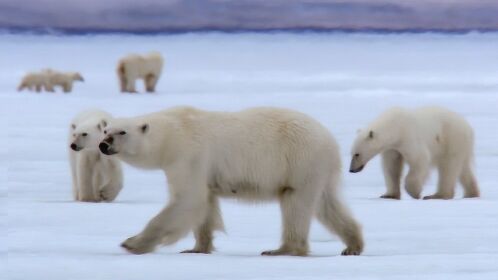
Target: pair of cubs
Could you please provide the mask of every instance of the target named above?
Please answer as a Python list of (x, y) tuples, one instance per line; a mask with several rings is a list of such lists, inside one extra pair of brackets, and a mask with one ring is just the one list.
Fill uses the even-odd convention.
[[(196, 241), (194, 248), (183, 252), (194, 253), (210, 253), (213, 249), (213, 232), (224, 228), (219, 206), (219, 198), (226, 197), (252, 201), (279, 200), (283, 225), (281, 246), (274, 250), (263, 251), (262, 255), (306, 255), (308, 251), (308, 237), (311, 220), (314, 216), (328, 229), (339, 236), (346, 245), (342, 255), (360, 255), (364, 246), (361, 228), (337, 194), (341, 173), (341, 162), (338, 146), (329, 131), (314, 119), (295, 111), (272, 108), (255, 108), (233, 113), (227, 112), (209, 112), (189, 107), (177, 107), (168, 110), (132, 118), (113, 118), (101, 111), (86, 112), (76, 117), (71, 130), (71, 154), (91, 153), (93, 158), (106, 163), (81, 166), (78, 158), (72, 157), (72, 166), (76, 167), (76, 177), (87, 172), (94, 177), (107, 178), (92, 188), (93, 201), (114, 199), (122, 185), (118, 159), (142, 169), (162, 169), (167, 176), (170, 198), (168, 205), (155, 216), (140, 233), (124, 241), (121, 246), (135, 255), (153, 251), (157, 246), (172, 244), (193, 230)], [(399, 183), (403, 162), (407, 162), (410, 167), (407, 183), (408, 192), (415, 197), (419, 197), (423, 181), (431, 164), (450, 164), (451, 173), (441, 172), (446, 167), (440, 167), (440, 177), (445, 175), (443, 189), (430, 198), (451, 198), (447, 190), (450, 182), (457, 182), (448, 176), (460, 177), (465, 187), (467, 197), (478, 195), (477, 186), (469, 166), (472, 156), (472, 130), (465, 121), (454, 113), (440, 108), (425, 108), (414, 111), (395, 109), (389, 111), (358, 135), (353, 150), (353, 157), (350, 170), (357, 173), (376, 153), (383, 153), (385, 173), (389, 191), (384, 197), (399, 198)], [(86, 197), (79, 190), (87, 186), (75, 185), (75, 199)]]

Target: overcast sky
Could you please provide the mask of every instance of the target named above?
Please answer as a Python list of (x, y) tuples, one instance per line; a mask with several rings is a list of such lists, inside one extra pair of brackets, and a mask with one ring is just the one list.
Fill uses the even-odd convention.
[(37, 28), (54, 28), (134, 31), (138, 30), (151, 31), (185, 30), (198, 29), (231, 29), (235, 30), (254, 29), (285, 29), (304, 28), (333, 29), (342, 28), (365, 29), (440, 29), (447, 30), (470, 29), (498, 29), (498, 0), (341, 0), (158, 0), (0, 0), (0, 27)]

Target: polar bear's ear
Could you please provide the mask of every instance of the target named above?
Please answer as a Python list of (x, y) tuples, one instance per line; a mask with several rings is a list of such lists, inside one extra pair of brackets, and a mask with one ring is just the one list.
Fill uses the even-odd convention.
[(371, 130), (369, 133), (369, 138), (372, 139), (373, 139), (374, 135), (374, 132)]
[(97, 127), (99, 131), (102, 131), (104, 127), (105, 128), (107, 125), (107, 121), (104, 119), (103, 119), (98, 123)]
[(144, 124), (140, 126), (140, 131), (145, 134), (146, 133), (147, 133), (149, 129), (149, 125), (148, 124)]
[(75, 124), (71, 124), (71, 128), (74, 130), (76, 127), (76, 125)]

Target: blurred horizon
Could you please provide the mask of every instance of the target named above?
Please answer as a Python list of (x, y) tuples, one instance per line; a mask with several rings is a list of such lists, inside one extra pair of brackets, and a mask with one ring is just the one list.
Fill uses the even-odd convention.
[(311, 31), (422, 32), (426, 31), (447, 32), (498, 31), (498, 0), (431, 0), (409, 1), (383, 0), (275, 0), (271, 1), (257, 0), (144, 0), (140, 1), (122, 0), (74, 0), (70, 1), (54, 0), (0, 0), (0, 30), (44, 32), (58, 31), (70, 33), (101, 33), (105, 32), (154, 33), (205, 31), (220, 31), (233, 32), (254, 31), (258, 32), (273, 31)]

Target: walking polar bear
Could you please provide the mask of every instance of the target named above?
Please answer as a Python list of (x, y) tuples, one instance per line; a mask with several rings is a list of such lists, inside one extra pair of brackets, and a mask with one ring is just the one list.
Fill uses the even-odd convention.
[(117, 73), (120, 84), (120, 88), (121, 92), (125, 92), (136, 93), (135, 83), (137, 79), (144, 79), (145, 88), (147, 92), (154, 92), (157, 83), (161, 74), (163, 66), (163, 59), (160, 53), (156, 52), (152, 52), (143, 56), (136, 54), (130, 54), (119, 60), (117, 67)]
[(223, 229), (223, 224), (218, 203), (220, 197), (235, 198), (252, 201), (276, 200), (280, 202), (283, 223), (282, 244), (279, 249), (262, 252), (263, 255), (308, 255), (308, 234), (313, 214), (332, 232), (336, 233), (347, 246), (342, 255), (357, 255), (362, 252), (363, 244), (361, 229), (341, 200), (337, 190), (341, 172), (341, 164), (337, 144), (326, 128), (308, 116), (294, 111), (272, 108), (255, 108), (233, 113), (225, 112), (210, 112), (188, 107), (178, 107), (167, 110), (133, 118), (112, 119), (105, 129), (106, 137), (99, 146), (102, 153), (115, 156), (131, 165), (145, 169), (163, 169), (167, 177), (170, 193), (170, 203), (150, 221), (141, 233), (124, 241), (121, 246), (133, 254), (141, 254), (153, 251), (157, 245), (173, 244), (193, 229), (196, 241), (195, 247), (186, 253), (210, 253), (213, 249), (213, 231)]
[(404, 161), (411, 167), (405, 179), (405, 188), (409, 195), (416, 199), (420, 198), (422, 188), (428, 176), (431, 166), (436, 166), (439, 174), (437, 191), (434, 195), (425, 196), (424, 199), (453, 199), (457, 180), (463, 185), (465, 198), (478, 197), (479, 193), (478, 185), (472, 170), (474, 137), (472, 128), (461, 116), (444, 108), (434, 107), (423, 107), (415, 110), (409, 110), (401, 108), (394, 108), (387, 111), (370, 124), (366, 129), (360, 131), (353, 145), (350, 172), (360, 172), (371, 158), (380, 153), (382, 154), (382, 162), (387, 191), (381, 198), (400, 199), (400, 183)]
[(73, 186), (73, 196), (76, 201), (96, 202), (103, 201), (109, 202), (114, 200), (122, 189), (123, 181), (121, 166), (120, 162), (116, 159), (101, 154), (98, 148), (100, 141), (104, 138), (103, 127), (111, 118), (109, 114), (103, 111), (97, 110), (90, 110), (79, 114), (72, 120), (69, 136), (69, 152)]
[(54, 92), (54, 87), (59, 86), (62, 88), (63, 92), (67, 93), (72, 91), (74, 81), (79, 81), (84, 82), (84, 79), (80, 73), (76, 72), (62, 72), (50, 69), (45, 71), (48, 81), (46, 90), (50, 92)]
[(25, 75), (22, 80), (18, 87), (18, 91), (21, 91), (25, 89), (32, 90), (36, 90), (37, 93), (43, 90), (50, 92), (54, 92), (54, 86), (61, 86), (64, 92), (71, 92), (73, 87), (73, 81), (84, 81), (84, 79), (80, 73), (76, 72), (60, 72), (55, 70), (49, 69), (45, 69), (38, 72), (32, 72)]

